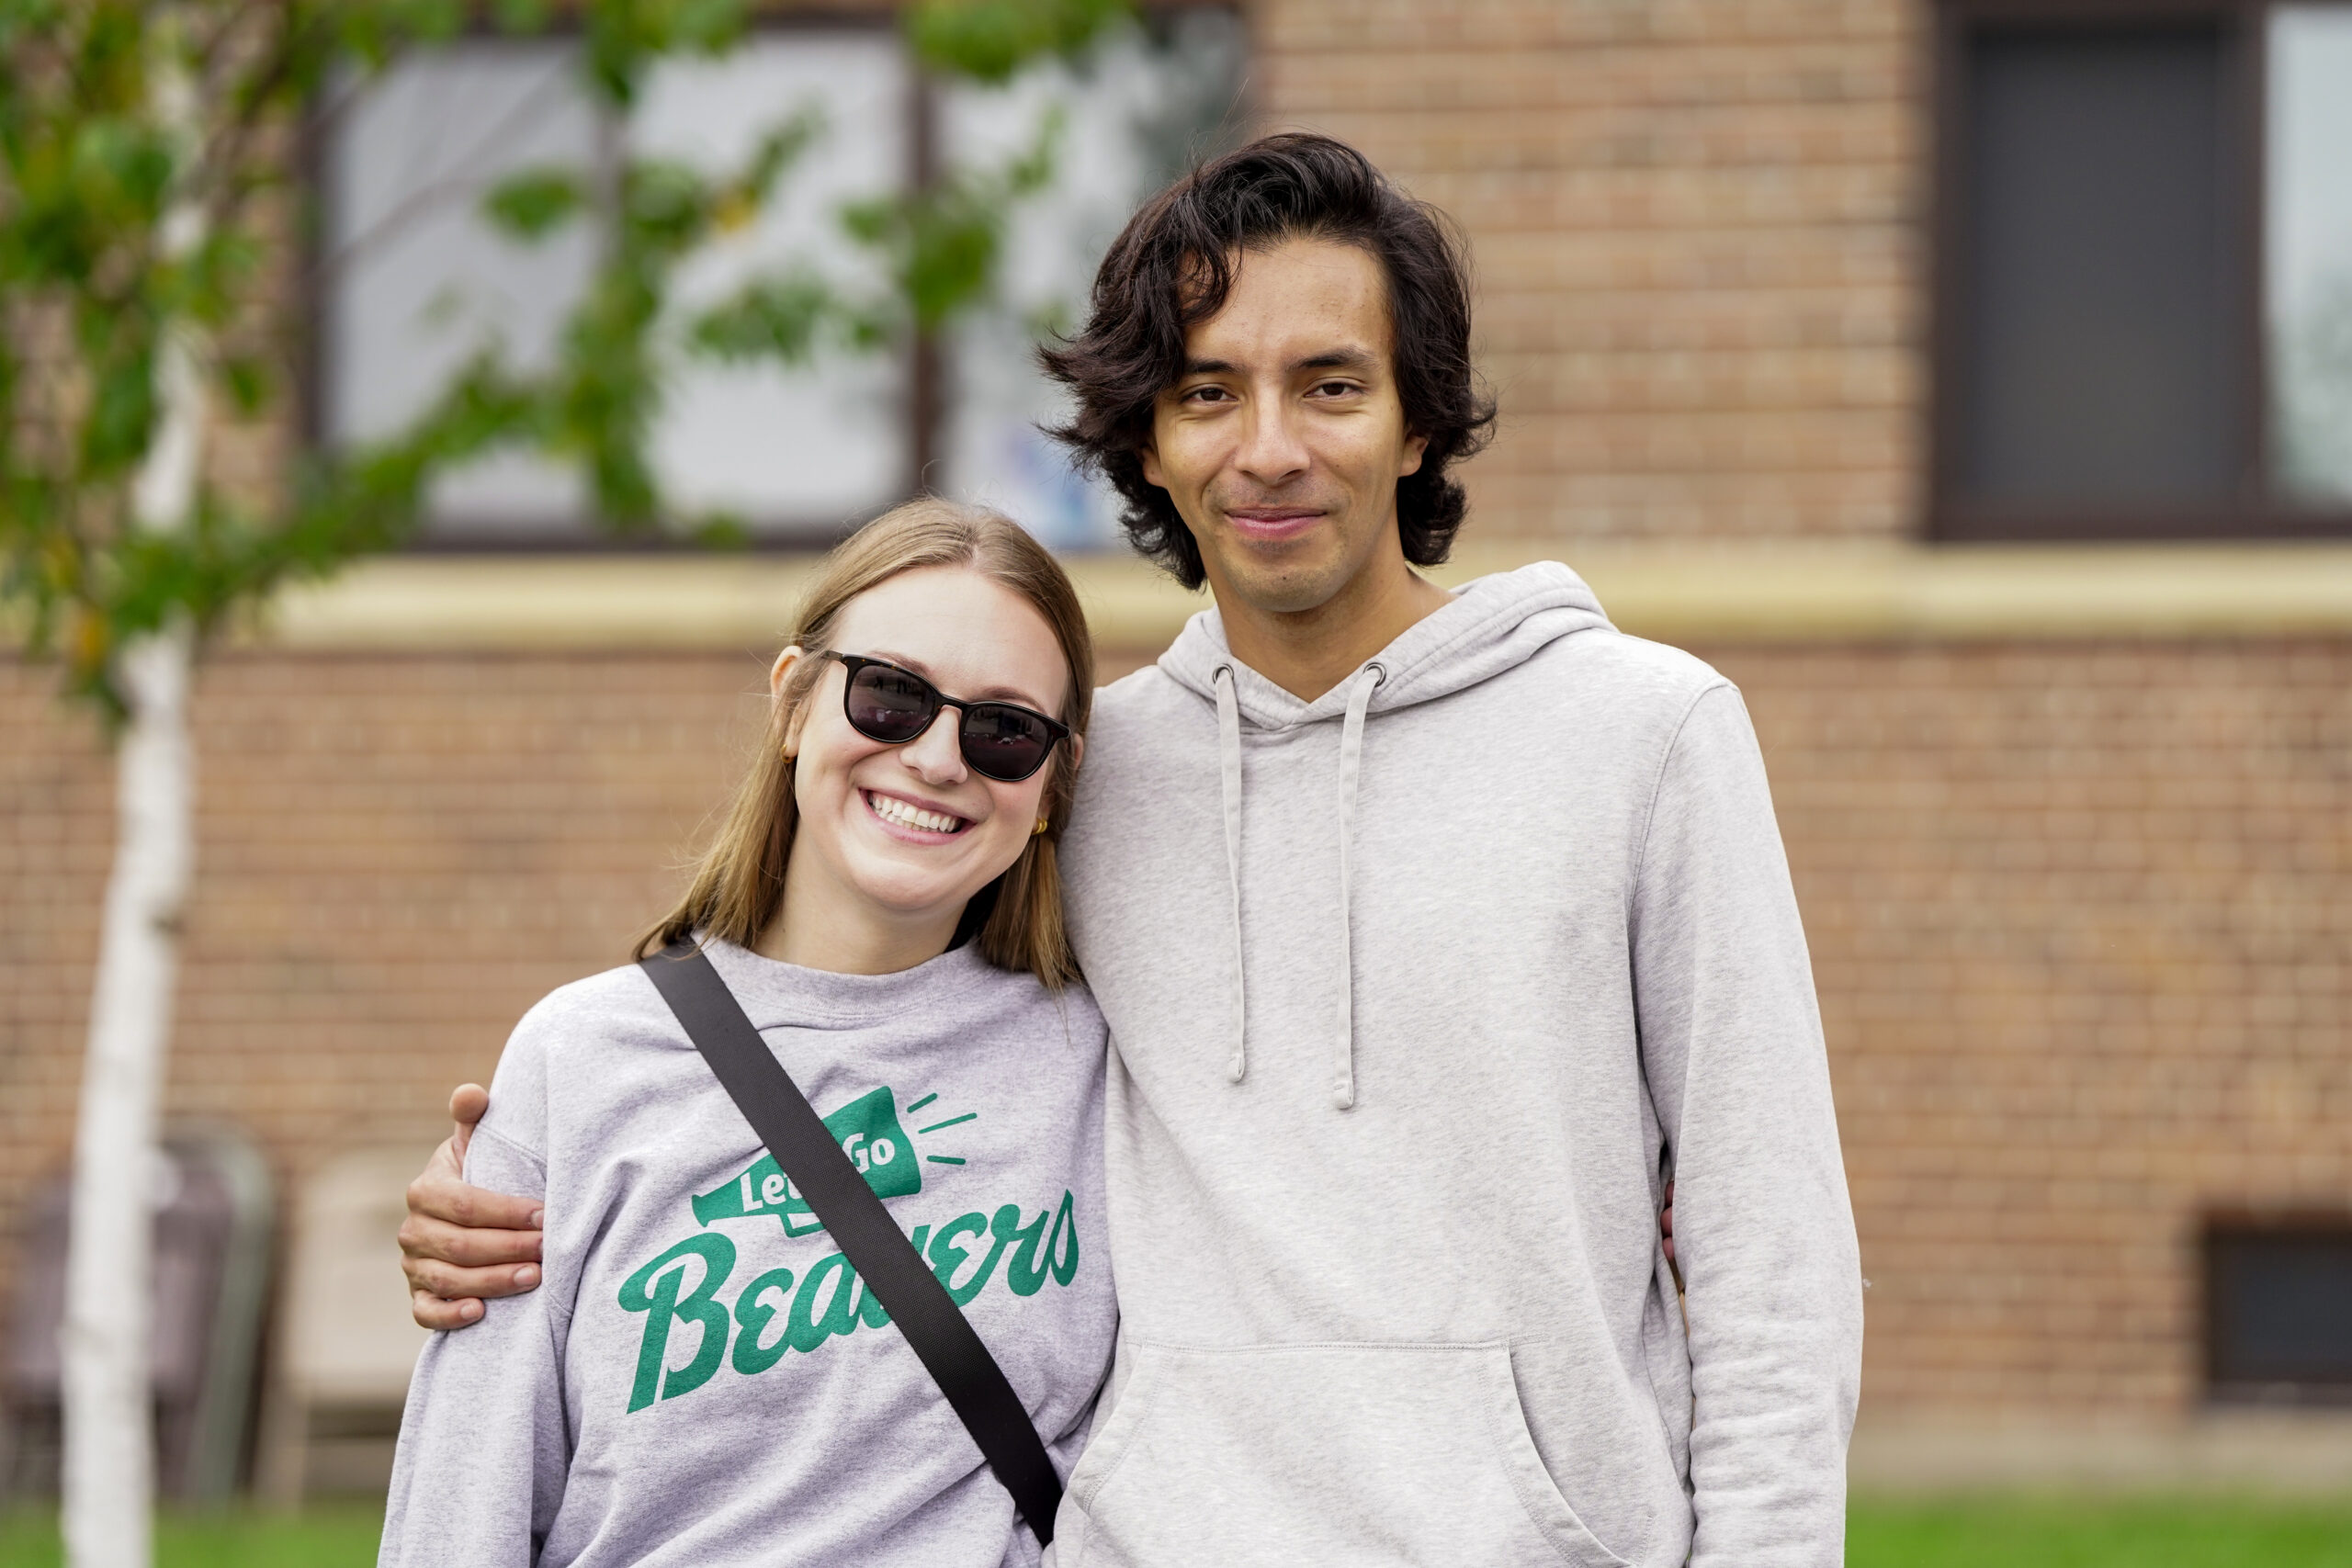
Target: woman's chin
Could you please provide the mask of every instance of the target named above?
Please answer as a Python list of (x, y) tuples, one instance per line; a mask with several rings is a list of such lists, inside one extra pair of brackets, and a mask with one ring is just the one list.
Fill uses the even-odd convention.
[(894, 874), (890, 869), (876, 868), (853, 877), (853, 889), (888, 919), (908, 924), (958, 917), (971, 897), (994, 877), (973, 881), (969, 876), (947, 880), (933, 876)]

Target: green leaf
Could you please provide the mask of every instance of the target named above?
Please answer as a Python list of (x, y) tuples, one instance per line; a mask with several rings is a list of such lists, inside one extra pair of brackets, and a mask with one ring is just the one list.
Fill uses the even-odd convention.
[(805, 363), (812, 356), (819, 333), (839, 310), (831, 289), (813, 274), (797, 273), (758, 279), (729, 299), (697, 317), (688, 328), (687, 342), (693, 351), (722, 361), (738, 363), (771, 359), (788, 366)]
[(501, 30), (513, 34), (525, 35), (537, 33), (547, 27), (552, 12), (547, 0), (496, 0), (492, 9), (494, 21)]
[(234, 409), (241, 416), (251, 419), (261, 413), (268, 403), (276, 384), (276, 378), (269, 365), (259, 356), (224, 357), (219, 367), (220, 379)]
[(687, 536), (695, 544), (714, 550), (742, 550), (752, 544), (752, 534), (747, 523), (740, 514), (722, 511), (695, 522), (686, 530)]
[(494, 227), (513, 238), (527, 243), (541, 241), (569, 221), (586, 206), (588, 196), (578, 177), (561, 170), (542, 169), (523, 172), (499, 184), (483, 197), (482, 212)]
[(643, 76), (656, 59), (668, 52), (718, 54), (740, 41), (748, 19), (748, 0), (588, 0), (584, 7), (584, 67), (589, 82), (609, 103), (621, 107), (633, 103)]
[(83, 460), (95, 476), (122, 473), (131, 468), (145, 450), (156, 413), (153, 356), (140, 353), (93, 368), (96, 373), (89, 412), (84, 423)]
[(704, 236), (720, 206), (714, 184), (684, 164), (661, 160), (640, 160), (628, 168), (624, 178), (623, 211), (627, 243), (650, 246), (666, 254), (676, 254)]
[[(1031, 144), (995, 171), (957, 171), (928, 188), (850, 204), (840, 212), (843, 231), (855, 243), (886, 257), (901, 309), (916, 332), (931, 333), (988, 298), (993, 289), (1007, 218), (1013, 205), (1049, 183), (1055, 165), (1055, 148), (1063, 129), (1062, 113), (1056, 107), (1046, 114)], [(855, 341), (872, 342), (880, 322), (871, 311), (854, 332)]]
[(1134, 15), (1130, 0), (920, 0), (905, 12), (905, 27), (919, 61), (933, 70), (991, 84), (1002, 84), (1031, 62), (1046, 57), (1077, 58), (1110, 26)]

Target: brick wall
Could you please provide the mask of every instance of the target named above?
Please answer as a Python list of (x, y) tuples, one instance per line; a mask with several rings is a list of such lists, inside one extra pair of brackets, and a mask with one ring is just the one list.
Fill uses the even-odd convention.
[[(1820, 983), (1871, 1292), (1867, 1395), (1871, 1411), (2178, 1412), (2195, 1396), (2193, 1222), (2205, 1206), (2352, 1198), (2352, 644), (1702, 649), (1745, 687), (1767, 750)], [(347, 1141), (433, 1140), (448, 1086), (489, 1072), (512, 1019), (548, 987), (613, 963), (675, 885), (674, 859), (727, 783), (757, 722), (761, 666), (749, 657), (245, 658), (213, 664), (198, 700), (203, 848), (172, 1076), (172, 1111), (232, 1118), (255, 1130), (290, 1177)], [(108, 830), (109, 776), (78, 721), (60, 722), (43, 672), (0, 663), (0, 1213), (67, 1146)]]
[(1746, 689), (1766, 750), (1814, 954), (1869, 1278), (1866, 1401), (1875, 1416), (1955, 1405), (2127, 1416), (2181, 1411), (2198, 1396), (2196, 1224), (2204, 1209), (2259, 1204), (2342, 1207), (2352, 1201), (2352, 644), (2005, 646), (1707, 650)]
[(1307, 126), (1353, 140), (1419, 196), (1451, 211), (1471, 237), (1479, 275), (1481, 362), (1505, 410), (1498, 447), (1469, 471), (1481, 530), (1521, 536), (1893, 536), (1913, 530), (1920, 480), (1925, 7), (1896, 0), (1485, 0), (1439, 6), (1410, 0), (1265, 0), (1251, 10), (1259, 56), (1251, 85), (1269, 124)]

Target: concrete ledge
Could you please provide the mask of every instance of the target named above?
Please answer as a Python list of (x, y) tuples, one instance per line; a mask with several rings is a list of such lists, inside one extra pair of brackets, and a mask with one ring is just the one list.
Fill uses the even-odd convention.
[(2352, 634), (2352, 544), (2064, 547), (1939, 547), (1868, 543), (1769, 547), (1594, 546), (1569, 555), (1622, 628), (1661, 640), (1864, 641), (2227, 637)]
[[(2352, 637), (2352, 544), (2066, 547), (1930, 547), (1888, 542), (1758, 546), (1497, 543), (1467, 546), (1437, 577), (1450, 584), (1550, 555), (1566, 558), (1591, 581), (1617, 624), (1635, 634), (1677, 643)], [(792, 556), (409, 556), (368, 561), (327, 585), (288, 592), (240, 644), (326, 650), (771, 649), (813, 570), (814, 558)], [(1073, 557), (1069, 566), (1105, 649), (1157, 650), (1205, 603), (1132, 556)]]
[(2178, 1421), (2141, 1425), (1977, 1421), (1872, 1420), (1866, 1411), (1856, 1430), (1849, 1458), (1849, 1482), (1855, 1490), (1883, 1494), (2075, 1489), (2146, 1491), (2158, 1489), (2352, 1495), (2352, 1410), (2216, 1410)]
[[(240, 645), (330, 650), (399, 651), (592, 649), (697, 650), (775, 649), (814, 573), (819, 557), (793, 555), (606, 556), (601, 555), (395, 557), (366, 562), (324, 585), (288, 592), (261, 623), (234, 639)], [(1117, 648), (1162, 647), (1208, 597), (1190, 594), (1139, 558), (1109, 556), (1072, 559), (1070, 568), (1099, 641)]]

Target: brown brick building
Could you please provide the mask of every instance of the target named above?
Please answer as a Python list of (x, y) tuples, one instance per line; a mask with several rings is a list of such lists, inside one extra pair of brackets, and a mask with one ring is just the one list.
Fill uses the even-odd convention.
[[(2285, 339), (2250, 327), (2285, 219), (2239, 213), (2302, 197), (2229, 136), (2266, 91), (2273, 164), (2295, 146), (2287, 67), (2329, 55), (2344, 8), (2026, 4), (1931, 9), (1911, 0), (1264, 0), (1243, 16), (1254, 120), (1343, 134), (1468, 231), (1481, 276), (1483, 359), (1505, 411), (1498, 444), (1472, 468), (1474, 514), (1458, 573), (1552, 555), (1585, 570), (1623, 627), (1690, 647), (1741, 683), (1764, 742), (1816, 964), (1871, 1294), (1859, 1477), (1882, 1481), (2258, 1475), (2337, 1485), (2352, 1475), (2352, 1419), (2308, 1406), (2352, 1371), (2289, 1321), (2289, 1362), (2270, 1371), (2208, 1310), (2209, 1291), (2315, 1292), (2352, 1322), (2342, 1249), (2352, 1201), (2352, 548), (2341, 494), (2277, 479)], [(293, 1183), (340, 1146), (431, 1140), (448, 1085), (489, 1074), (506, 1027), (548, 987), (616, 961), (662, 898), (749, 734), (795, 561), (442, 553), (368, 567), (213, 660), (200, 686), (200, 868), (172, 1074), (173, 1109), (253, 1128)], [(2156, 283), (2210, 303), (2236, 403), (2106, 428), (2098, 377), (2020, 436), (1994, 416), (2052, 374), (2032, 301), (2064, 299), (2100, 257), (2022, 251), (2004, 193), (2039, 175), (2002, 151), (2053, 102), (2130, 125), (2216, 127), (2215, 231), (2241, 262)], [(0, 663), (0, 1217), (66, 1150), (111, 823), (107, 763), (41, 670)], [(1190, 605), (1117, 556), (1079, 560), (1115, 672), (1150, 656)], [(2126, 456), (2189, 446), (2215, 418), (2228, 483), (2068, 457), (2110, 438)], [(2254, 1238), (2256, 1273), (2234, 1285), (2220, 1235)], [(2120, 222), (2196, 222), (2126, 190)]]

